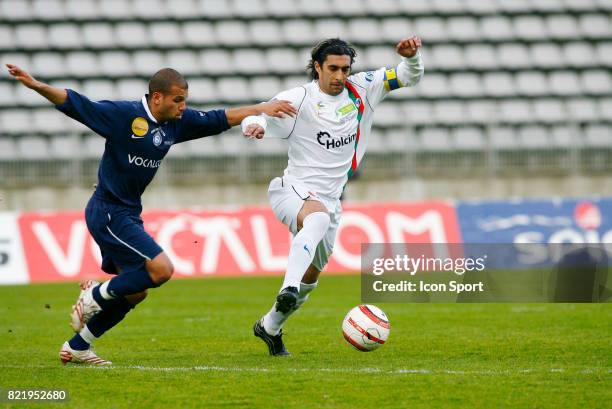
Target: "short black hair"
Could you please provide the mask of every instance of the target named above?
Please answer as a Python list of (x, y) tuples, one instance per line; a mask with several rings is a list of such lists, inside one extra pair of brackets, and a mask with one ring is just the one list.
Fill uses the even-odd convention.
[(186, 79), (177, 71), (171, 68), (162, 68), (153, 75), (150, 80), (148, 85), (149, 91), (149, 95), (151, 95), (155, 92), (165, 93), (169, 93), (173, 85), (183, 89), (188, 89), (188, 85)]
[(315, 60), (322, 67), (324, 62), (328, 55), (346, 55), (350, 56), (352, 65), (356, 57), (356, 51), (350, 44), (338, 38), (330, 38), (320, 42), (314, 46), (311, 52), (311, 59), (307, 67), (308, 74), (311, 79), (318, 79), (318, 74), (314, 66)]

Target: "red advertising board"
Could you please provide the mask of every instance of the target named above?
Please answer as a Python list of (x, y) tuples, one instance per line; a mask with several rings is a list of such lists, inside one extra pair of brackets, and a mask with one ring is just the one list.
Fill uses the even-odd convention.
[[(269, 208), (249, 207), (240, 209), (222, 210), (150, 211), (142, 213), (146, 228), (166, 252), (175, 265), (175, 277), (198, 277), (209, 276), (282, 274), (286, 265), (290, 239), (290, 233), (274, 216)], [(461, 239), (454, 205), (446, 202), (424, 202), (411, 204), (390, 203), (345, 206), (332, 257), (325, 271), (339, 273), (360, 271), (360, 243), (402, 242), (411, 243), (459, 243)], [(60, 212), (56, 213), (24, 213), (17, 218), (30, 282), (73, 280), (105, 276), (99, 269), (100, 256), (98, 247), (88, 233), (82, 212)]]

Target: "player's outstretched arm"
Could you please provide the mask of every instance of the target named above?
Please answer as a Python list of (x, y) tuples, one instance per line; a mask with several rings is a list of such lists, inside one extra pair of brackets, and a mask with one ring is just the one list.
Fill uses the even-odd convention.
[(272, 101), (250, 106), (233, 108), (226, 110), (227, 119), (230, 126), (234, 126), (240, 124), (247, 116), (255, 116), (265, 114), (269, 116), (282, 118), (287, 115), (292, 117), (297, 114), (297, 109), (292, 105), (290, 101), (282, 100), (274, 100)]
[(15, 79), (19, 81), (25, 86), (37, 92), (55, 105), (63, 104), (67, 99), (67, 92), (65, 89), (53, 87), (47, 84), (37, 80), (24, 70), (13, 64), (6, 64), (8, 71)]

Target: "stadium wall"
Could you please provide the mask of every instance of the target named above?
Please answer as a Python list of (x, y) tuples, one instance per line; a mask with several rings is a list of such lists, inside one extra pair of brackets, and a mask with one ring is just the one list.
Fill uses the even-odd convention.
[[(605, 174), (588, 174), (590, 175), (550, 176), (535, 175), (528, 177), (521, 175), (501, 175), (476, 177), (388, 178), (380, 180), (364, 177), (351, 181), (346, 192), (347, 201), (354, 203), (364, 203), (382, 201), (450, 200), (495, 200), (519, 197), (529, 199), (556, 197), (582, 197), (597, 196), (612, 191), (612, 176)], [(172, 185), (158, 181), (154, 181), (143, 197), (144, 208), (175, 209), (194, 207), (203, 207), (268, 205), (267, 184), (241, 183), (213, 184), (203, 178), (201, 184)], [(70, 210), (82, 210), (92, 194), (92, 187), (49, 187), (43, 186), (3, 187), (0, 182), (0, 211), (43, 211), (59, 209)]]
[[(346, 204), (333, 253), (326, 271), (334, 273), (354, 273), (360, 270), (361, 243), (513, 243), (528, 240), (539, 243), (561, 242), (578, 243), (612, 243), (612, 198), (600, 199), (561, 199), (471, 202), (429, 201), (406, 203)], [(280, 275), (285, 268), (289, 247), (289, 233), (274, 217), (268, 207), (241, 207), (228, 209), (208, 210), (189, 209), (145, 211), (143, 215), (147, 229), (173, 260), (177, 278), (223, 276)], [(0, 212), (0, 284), (24, 284), (37, 282), (68, 281), (102, 277), (99, 267), (100, 259), (99, 249), (88, 233), (81, 211), (63, 212)]]

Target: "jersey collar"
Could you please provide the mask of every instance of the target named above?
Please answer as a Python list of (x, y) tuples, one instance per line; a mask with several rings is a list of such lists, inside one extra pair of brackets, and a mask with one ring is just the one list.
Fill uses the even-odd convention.
[(318, 92), (318, 97), (326, 101), (334, 102), (335, 101), (339, 101), (345, 99), (346, 97), (347, 92), (346, 87), (344, 89), (340, 94), (336, 95), (331, 95), (326, 93), (322, 91), (317, 80), (313, 80), (313, 82)]
[(144, 95), (142, 98), (142, 103), (146, 113), (147, 113), (148, 118), (155, 123), (157, 123), (157, 121), (150, 111), (148, 106), (147, 99), (147, 95)]

